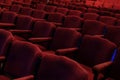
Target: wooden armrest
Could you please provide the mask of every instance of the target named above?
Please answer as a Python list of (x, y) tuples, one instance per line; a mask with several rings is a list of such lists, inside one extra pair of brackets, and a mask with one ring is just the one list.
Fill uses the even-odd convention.
[(37, 43), (38, 42), (46, 42), (52, 39), (51, 37), (42, 37), (40, 38), (30, 38), (28, 39), (29, 41)]
[(14, 34), (20, 34), (31, 33), (33, 31), (29, 30), (8, 30)]
[(4, 28), (9, 27), (7, 28), (11, 27), (15, 27), (15, 24), (9, 23), (0, 23), (0, 28)]
[(19, 78), (13, 80), (34, 80), (34, 76), (32, 75), (28, 75), (30, 76), (26, 76)]
[(78, 48), (76, 47), (72, 48), (70, 48), (60, 49), (56, 50), (56, 54), (60, 55), (64, 55), (67, 54), (72, 53), (78, 50)]
[(101, 72), (109, 67), (110, 67), (110, 64), (111, 66), (113, 62), (111, 61), (107, 61), (109, 62), (106, 62), (93, 66), (93, 71), (100, 72)]

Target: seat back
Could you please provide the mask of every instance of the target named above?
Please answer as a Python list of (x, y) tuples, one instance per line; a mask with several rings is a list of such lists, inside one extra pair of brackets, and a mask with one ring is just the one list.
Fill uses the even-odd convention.
[(105, 24), (99, 21), (95, 20), (85, 20), (83, 25), (82, 32), (83, 34), (96, 35), (103, 35), (105, 30)]
[(14, 78), (16, 78), (26, 76), (32, 74), (33, 74), (35, 67), (36, 67), (35, 64), (37, 64), (38, 61), (37, 61), (39, 57), (40, 57), (42, 56), (41, 51), (37, 46), (31, 43), (22, 41), (16, 41), (18, 40), (14, 41), (13, 41), (12, 45), (9, 50), (8, 55), (6, 59), (6, 60), (4, 68), (4, 72), (9, 75), (13, 77)]
[(65, 16), (65, 21), (64, 19), (63, 27), (70, 28), (80, 28), (83, 22), (83, 19), (77, 16), (71, 15), (67, 15), (69, 16)]
[(84, 19), (87, 20), (97, 20), (99, 16), (97, 13), (84, 13), (83, 16)]
[(75, 61), (70, 59), (66, 57), (54, 55), (45, 55), (42, 59), (41, 64), (39, 68), (39, 71), (37, 76), (37, 80), (88, 80), (88, 75), (87, 71), (83, 68), (76, 62)]
[(60, 28), (60, 27), (56, 29), (54, 35), (51, 45), (51, 49), (54, 50), (59, 49), (70, 48), (78, 46), (77, 45), (78, 39), (80, 38), (81, 34), (75, 30), (74, 29), (64, 28)]
[(33, 18), (44, 19), (46, 15), (46, 12), (44, 11), (37, 10), (33, 10), (32, 15), (31, 15)]
[(52, 34), (55, 28), (55, 25), (52, 23), (45, 21), (37, 21), (36, 23), (35, 21), (34, 27), (32, 33), (32, 37), (50, 37)]
[(58, 7), (56, 10), (56, 12), (58, 12), (66, 15), (68, 11), (68, 10), (69, 9), (65, 8)]
[(120, 46), (120, 27), (116, 27), (115, 26), (111, 27), (108, 27), (107, 30), (106, 34), (104, 35), (104, 39), (105, 38), (113, 42), (117, 45)]
[(30, 16), (32, 13), (32, 8), (26, 7), (22, 7), (19, 13), (19, 14), (26, 15)]
[(32, 18), (28, 16), (19, 15), (18, 17), (17, 15), (16, 25), (16, 29), (28, 30), (31, 29), (32, 25)]
[(3, 11), (0, 19), (0, 22), (5, 23), (14, 23), (16, 18), (17, 14), (13, 12), (5, 11), (4, 13)]
[(113, 17), (107, 16), (100, 16), (99, 21), (100, 21), (106, 24), (111, 25), (115, 25), (115, 23), (117, 19)]
[(6, 53), (10, 45), (14, 39), (13, 35), (9, 32), (5, 30), (1, 29), (0, 30), (0, 55), (6, 55)]
[(68, 15), (74, 15), (80, 17), (82, 14), (82, 12), (78, 10), (69, 10)]
[(58, 13), (49, 13), (47, 20), (51, 22), (62, 23), (64, 18), (64, 14)]
[(85, 35), (82, 39), (78, 52), (78, 54), (76, 56), (78, 61), (83, 64), (88, 66), (91, 67), (94, 65), (105, 62), (111, 60), (112, 55), (116, 47), (116, 45), (110, 41), (101, 37), (97, 36), (95, 36)]

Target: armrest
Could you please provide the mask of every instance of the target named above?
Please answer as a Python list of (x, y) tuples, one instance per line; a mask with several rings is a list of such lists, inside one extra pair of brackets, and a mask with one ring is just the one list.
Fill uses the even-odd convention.
[(32, 17), (33, 22), (38, 21), (45, 21), (45, 19), (33, 18)]
[(13, 80), (34, 80), (34, 76), (32, 75), (28, 75), (30, 76), (26, 76), (19, 78)]
[(62, 23), (51, 22), (57, 26), (62, 26)]
[(8, 30), (14, 34), (20, 34), (31, 33), (33, 31), (29, 30)]
[(70, 48), (60, 49), (56, 50), (56, 54), (60, 55), (64, 55), (72, 53), (78, 50), (78, 48), (76, 47), (72, 48)]
[(9, 23), (0, 23), (0, 28), (8, 28), (15, 27), (15, 24)]
[(1, 62), (5, 61), (5, 56), (0, 56), (0, 62)]
[(51, 40), (53, 38), (49, 37), (43, 37), (39, 38), (30, 38), (28, 39), (29, 41), (37, 43), (38, 42), (47, 42)]
[(111, 66), (113, 62), (109, 61), (107, 62), (106, 62), (93, 66), (93, 71), (100, 72), (104, 71), (106, 69)]
[(94, 35), (92, 36), (104, 37), (104, 35)]

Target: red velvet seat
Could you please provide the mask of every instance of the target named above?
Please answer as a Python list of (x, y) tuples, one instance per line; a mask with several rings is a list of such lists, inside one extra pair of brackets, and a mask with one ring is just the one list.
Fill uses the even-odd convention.
[(105, 28), (105, 24), (99, 21), (95, 20), (85, 20), (83, 25), (82, 32), (83, 34), (94, 35), (104, 35)]
[(62, 27), (69, 28), (73, 28), (79, 30), (80, 30), (81, 27), (83, 22), (83, 19), (77, 16), (71, 15), (67, 15), (69, 16), (65, 16), (65, 17)]
[(78, 10), (69, 10), (68, 15), (74, 15), (80, 17), (82, 14), (82, 12)]
[[(48, 41), (47, 38), (47, 37), (44, 39), (40, 38), (42, 39), (38, 38), (40, 39), (34, 39), (34, 38), (30, 40), (34, 42), (36, 42), (34, 41), (39, 42), (46, 42), (46, 41), (48, 42), (49, 40), (49, 43), (47, 47), (42, 47), (44, 46), (39, 45), (42, 50), (43, 48), (44, 53), (43, 51), (44, 55), (45, 53), (50, 54), (55, 54), (55, 53), (59, 55), (66, 55), (67, 51), (70, 53), (75, 50), (76, 50), (78, 41), (81, 36), (81, 34), (75, 30), (74, 29), (64, 28), (59, 27), (59, 28), (56, 29), (54, 35), (52, 39), (50, 38), (48, 38)], [(68, 55), (69, 57), (69, 54)]]
[(34, 18), (40, 19), (44, 19), (46, 15), (46, 12), (41, 10), (42, 11), (38, 10), (33, 10), (32, 15), (30, 15)]
[(89, 80), (93, 80), (93, 76), (94, 76), (92, 72), (92, 67), (101, 63), (111, 60), (113, 54), (115, 49), (116, 49), (117, 46), (115, 44), (108, 40), (97, 36), (84, 35), (86, 36), (83, 36), (79, 49), (76, 55), (77, 59), (78, 62), (83, 65), (83, 67), (89, 71)]
[(104, 37), (105, 38), (113, 42), (118, 46), (120, 46), (120, 27), (114, 26), (112, 27), (108, 27), (106, 33)]
[(58, 7), (56, 10), (56, 12), (58, 12), (66, 15), (68, 11), (68, 10), (69, 9), (65, 8)]
[(100, 16), (99, 21), (100, 21), (106, 24), (111, 25), (115, 25), (117, 19), (115, 17), (105, 16)]
[(96, 13), (84, 13), (83, 16), (84, 19), (87, 20), (97, 20), (99, 17), (100, 16)]
[(55, 12), (57, 13), (49, 13), (47, 19), (47, 21), (52, 22), (57, 25), (59, 25), (60, 23), (60, 26), (63, 22), (63, 20), (65, 16), (64, 14), (59, 13)]
[[(8, 52), (8, 57), (7, 55), (6, 60), (4, 64), (5, 64), (2, 69), (3, 69), (0, 75), (0, 79), (3, 80), (7, 80), (8, 78), (8, 80), (21, 77), (27, 76), (35, 73), (35, 69), (37, 65), (38, 63), (39, 65), (39, 61), (40, 57), (42, 57), (41, 51), (38, 47), (31, 43), (20, 41), (13, 41), (13, 42)], [(4, 56), (2, 59), (1, 57), (1, 61), (4, 61), (5, 60)]]
[(55, 12), (56, 6), (46, 5), (44, 9), (46, 12)]
[(4, 11), (6, 12), (2, 12), (0, 19), (0, 22), (3, 23), (14, 23), (17, 15), (16, 13), (8, 11)]
[(42, 58), (42, 62), (41, 62), (37, 76), (37, 80), (49, 80), (47, 79), (52, 80), (88, 80), (88, 75), (87, 71), (83, 68), (78, 63), (73, 60), (63, 56), (51, 55), (46, 55)]
[(22, 7), (19, 13), (19, 14), (26, 15), (30, 16), (32, 14), (32, 10), (34, 9), (27, 7)]
[(40, 10), (44, 10), (44, 9), (46, 5), (41, 3), (42, 4), (37, 4), (36, 9)]
[(19, 13), (20, 10), (22, 6), (18, 5), (12, 5), (9, 10), (13, 12)]
[(0, 57), (2, 55), (6, 55), (7, 50), (14, 39), (13, 35), (8, 31), (1, 29), (0, 30)]

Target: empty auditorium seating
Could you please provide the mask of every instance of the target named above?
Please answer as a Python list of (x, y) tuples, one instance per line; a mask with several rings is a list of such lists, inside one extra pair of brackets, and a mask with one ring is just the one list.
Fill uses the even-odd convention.
[(83, 26), (82, 30), (82, 34), (95, 35), (104, 35), (105, 28), (105, 24), (99, 21), (95, 20), (85, 20)]
[[(117, 51), (116, 49), (117, 54), (114, 55), (114, 57), (115, 57), (113, 61), (107, 61), (98, 65), (94, 66), (93, 70), (94, 70), (99, 73), (102, 73), (104, 74), (104, 78), (103, 76), (102, 80), (106, 80), (107, 78), (113, 80), (119, 80), (120, 78), (119, 76), (120, 72), (119, 73), (120, 67), (119, 69), (120, 65), (120, 62), (119, 64), (120, 60), (120, 46)], [(104, 72), (105, 73), (103, 73), (103, 72)]]
[[(32, 31), (24, 33), (24, 34), (28, 33), (28, 36), (24, 37), (17, 36), (17, 39), (22, 40), (32, 41), (30, 40), (36, 38), (37, 39), (42, 38), (51, 37), (53, 34), (55, 27), (56, 26), (52, 23), (45, 21), (36, 21), (32, 30)], [(33, 42), (34, 44), (34, 41)]]
[(65, 16), (65, 17), (62, 27), (71, 28), (78, 30), (80, 30), (81, 26), (83, 22), (83, 19), (77, 16), (71, 15), (67, 15), (69, 16)]
[(102, 10), (100, 10), (99, 13), (101, 16), (113, 16), (114, 15), (113, 12)]
[(11, 44), (14, 39), (13, 35), (8, 31), (1, 29), (0, 30), (0, 56), (4, 56), (3, 55), (5, 56), (8, 48), (9, 48)]
[(57, 79), (62, 80), (88, 80), (88, 75), (87, 71), (83, 68), (76, 62), (75, 61), (63, 56), (51, 55), (47, 55), (43, 56), (38, 72), (37, 76), (36, 77), (37, 80), (49, 80), (47, 79), (52, 80), (59, 80)]
[(46, 5), (44, 9), (46, 12), (55, 12), (56, 8), (56, 6), (54, 6)]
[(19, 14), (26, 15), (30, 16), (32, 13), (32, 8), (26, 7), (22, 7), (19, 13)]
[(19, 12), (21, 8), (21, 6), (19, 5), (12, 5), (9, 10), (14, 12), (19, 13)]
[(82, 12), (78, 10), (69, 10), (68, 15), (74, 15), (80, 17), (82, 14)]
[(86, 7), (76, 7), (76, 9), (82, 11), (84, 14), (87, 10), (87, 8)]
[(94, 13), (98, 13), (100, 11), (97, 9), (93, 8), (89, 8), (88, 7), (87, 12)]
[(115, 26), (111, 27), (107, 27), (107, 31), (105, 35), (104, 34), (104, 38), (105, 38), (111, 41), (112, 42), (113, 42), (118, 46), (120, 46), (120, 27), (116, 27)]
[(36, 19), (44, 19), (46, 16), (46, 12), (42, 10), (33, 10), (32, 15), (31, 16)]
[(100, 16), (99, 21), (100, 21), (106, 24), (111, 25), (115, 25), (117, 19), (115, 17), (105, 16)]
[(90, 75), (89, 79), (90, 78), (89, 80), (93, 80), (92, 77), (93, 79), (92, 68), (93, 66), (107, 61), (111, 60), (113, 53), (116, 48), (116, 45), (108, 40), (97, 36), (84, 35), (81, 41), (81, 43), (79, 49), (76, 55), (77, 58), (76, 58), (78, 62), (82, 65), (83, 65), (84, 68), (88, 70), (86, 71), (89, 71), (89, 77)]
[(68, 10), (69, 9), (65, 8), (58, 7), (56, 10), (56, 12), (58, 12), (66, 15), (68, 11)]
[(64, 14), (59, 13), (55, 12), (57, 13), (49, 13), (48, 16), (47, 21), (52, 22), (57, 25), (59, 25), (60, 23), (60, 26), (63, 22), (63, 20), (65, 16)]
[(84, 13), (83, 16), (84, 19), (87, 20), (97, 20), (99, 16), (97, 13)]
[[(43, 56), (42, 55), (41, 52), (39, 48), (33, 44), (27, 42), (19, 41), (13, 41), (13, 42), (7, 54), (9, 55), (9, 56), (1, 58), (1, 61), (5, 64), (2, 69), (4, 70), (1, 70), (0, 79), (3, 80), (7, 80), (17, 78), (26, 76), (32, 74), (36, 73), (34, 72), (37, 65), (35, 65), (40, 63), (38, 63), (39, 57)], [(6, 57), (6, 62), (5, 60)]]
[[(71, 51), (75, 49), (76, 51), (77, 44), (79, 39), (81, 35), (80, 33), (75, 30), (66, 28), (62, 28), (60, 27), (56, 29), (54, 35), (52, 39), (49, 38), (48, 41), (50, 41), (50, 45), (49, 43), (48, 46), (49, 47), (43, 48), (43, 46), (38, 46), (42, 49), (43, 49), (44, 52), (42, 53), (47, 54), (45, 53), (50, 54), (55, 54), (55, 53), (59, 55), (65, 55), (63, 54), (67, 55), (65, 53), (66, 51), (70, 52), (68, 53), (73, 52)], [(43, 40), (43, 42), (47, 40), (45, 39), (46, 40), (43, 39), (38, 38), (40, 39), (35, 38), (37, 39), (34, 38), (30, 40), (36, 42), (34, 41), (38, 42), (37, 41), (41, 42)], [(64, 50), (63, 51), (63, 52), (60, 51)]]
[(13, 12), (5, 11), (6, 12), (2, 12), (0, 19), (0, 28), (8, 29), (16, 25), (14, 24), (16, 19), (17, 14)]
[(6, 12), (2, 12), (0, 19), (0, 23), (14, 23), (17, 15), (16, 13), (8, 11), (4, 11)]
[(40, 10), (44, 10), (44, 9), (46, 5), (44, 4), (37, 4), (36, 9)]
[(9, 32), (10, 31), (14, 34), (24, 33), (25, 32), (29, 32), (32, 28), (32, 18), (28, 16), (20, 15), (16, 17), (18, 18), (17, 19), (15, 23), (15, 24), (16, 25), (11, 28), (10, 28)]

